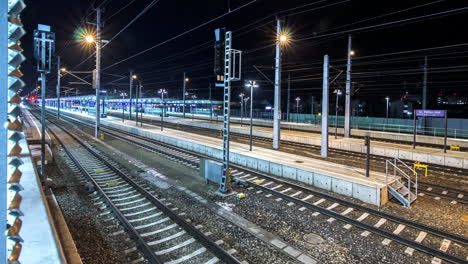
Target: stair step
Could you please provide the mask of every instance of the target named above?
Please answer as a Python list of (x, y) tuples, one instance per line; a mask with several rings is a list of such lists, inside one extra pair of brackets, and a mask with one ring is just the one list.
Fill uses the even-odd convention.
[(406, 196), (409, 192), (408, 188), (404, 187), (401, 188), (396, 191), (403, 196)]

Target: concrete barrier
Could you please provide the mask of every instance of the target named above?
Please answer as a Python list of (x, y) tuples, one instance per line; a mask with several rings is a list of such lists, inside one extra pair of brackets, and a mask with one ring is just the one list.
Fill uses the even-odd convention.
[[(388, 202), (386, 184), (369, 180), (364, 178), (362, 179), (346, 176), (347, 167), (329, 162), (321, 161), (316, 161), (320, 163), (329, 163), (329, 166), (342, 166), (343, 174), (339, 174), (318, 168), (311, 168), (307, 169), (295, 167), (284, 164), (280, 161), (273, 161), (263, 157), (253, 157), (231, 149), (230, 158), (232, 163), (262, 172), (277, 176), (299, 181), (319, 188), (355, 198), (367, 203), (379, 206)], [(217, 159), (222, 159), (222, 151), (221, 146), (217, 147), (202, 144), (193, 140), (187, 140), (167, 135), (160, 134), (159, 131), (150, 131), (136, 127), (132, 127), (125, 125), (120, 122), (114, 122), (101, 119), (102, 125), (107, 126), (156, 140)], [(384, 174), (372, 172), (382, 178)], [(84, 116), (79, 116), (86, 119), (93, 119), (92, 117)]]

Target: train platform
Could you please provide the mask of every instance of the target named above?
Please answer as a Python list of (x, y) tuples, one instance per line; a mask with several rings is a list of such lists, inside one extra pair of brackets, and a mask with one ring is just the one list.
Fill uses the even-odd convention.
[[(412, 144), (413, 140), (412, 132), (408, 132), (407, 130), (403, 129), (399, 131), (392, 132), (386, 131), (379, 131), (370, 129), (356, 129), (352, 128), (351, 133), (352, 137), (363, 137), (369, 135), (374, 139), (397, 141), (404, 142), (408, 144)], [(285, 130), (295, 130), (316, 133), (321, 133), (321, 125), (316, 124), (281, 121), (281, 128)], [(423, 135), (419, 134), (417, 136), (417, 142), (430, 145), (438, 145), (442, 146), (444, 143), (444, 138), (440, 136)], [(468, 139), (462, 138), (456, 138), (450, 137), (446, 140), (448, 145), (455, 145), (464, 148), (468, 148)], [(258, 119), (254, 118), (252, 123), (256, 126), (272, 128), (274, 122), (270, 119)], [(223, 121), (221, 116), (210, 118), (208, 115), (197, 114), (193, 115), (194, 119), (204, 120)], [(241, 120), (244, 125), (249, 125), (250, 119), (247, 118), (231, 117), (231, 123), (241, 124)], [(172, 117), (182, 117), (182, 114), (177, 112), (169, 112), (168, 115)], [(345, 130), (341, 127), (337, 127), (337, 135), (343, 135)], [(333, 134), (335, 129), (332, 122), (329, 124), (329, 133)], [(192, 114), (186, 114), (186, 119), (192, 119)], [(111, 110), (109, 112), (120, 114), (123, 112)], [(144, 115), (148, 117), (152, 115)], [(321, 120), (315, 120), (318, 122)]]
[[(443, 152), (443, 149), (430, 147), (418, 146), (414, 149), (411, 145), (394, 143), (375, 140), (371, 142), (371, 154), (387, 157), (392, 159), (396, 157), (403, 160), (408, 160), (444, 166), (459, 168), (468, 169), (468, 152), (447, 150), (447, 154)], [(321, 135), (317, 133), (295, 130), (281, 129), (281, 140), (304, 144), (321, 146)], [(366, 147), (363, 139), (357, 138), (345, 138), (341, 136), (335, 137), (329, 134), (329, 147), (336, 149), (362, 153), (366, 153)], [(221, 122), (190, 118), (190, 115), (186, 115), (186, 118), (172, 117), (166, 117), (163, 121), (178, 124), (192, 126), (209, 129), (219, 130), (223, 127)], [(267, 138), (272, 138), (272, 128), (265, 126), (254, 126), (252, 135)], [(246, 124), (242, 125), (234, 122), (231, 126), (231, 132), (247, 135), (249, 134), (249, 126)], [(153, 119), (156, 125), (160, 118), (152, 115), (144, 115), (144, 118)]]
[(74, 261), (80, 258), (79, 257), (74, 246), (69, 246), (70, 242), (74, 245), (69, 234), (63, 225), (58, 227), (59, 223), (63, 223), (60, 219), (61, 213), (52, 194), (46, 194), (43, 190), (40, 177), (37, 168), (37, 160), (33, 156), (31, 147), (26, 140), (32, 138), (32, 135), (37, 135), (37, 131), (40, 131), (40, 126), (30, 117), (28, 111), (23, 110), (23, 129), (26, 137), (19, 141), (21, 151), (20, 156), (22, 163), (19, 167), (21, 174), (19, 182), (23, 189), (18, 192), (21, 196), (21, 200), (19, 208), (23, 214), (20, 218), (22, 222), (21, 228), (19, 234), (22, 240), (20, 253), (17, 260), (22, 263), (82, 263)]
[[(267, 173), (301, 182), (357, 199), (367, 203), (379, 206), (385, 204), (388, 200), (387, 186), (393, 182), (386, 182), (385, 173), (371, 172), (369, 177), (365, 177), (365, 170), (329, 162), (259, 147), (255, 147), (250, 152), (248, 145), (231, 142), (230, 149), (230, 160), (235, 164)], [(183, 131), (165, 128), (163, 132), (156, 126), (146, 124), (136, 126), (135, 121), (123, 120), (113, 117), (101, 119), (103, 125), (150, 138), (210, 157), (217, 159), (222, 159), (222, 141), (218, 139)], [(91, 121), (95, 118), (85, 113), (63, 110), (62, 114)]]

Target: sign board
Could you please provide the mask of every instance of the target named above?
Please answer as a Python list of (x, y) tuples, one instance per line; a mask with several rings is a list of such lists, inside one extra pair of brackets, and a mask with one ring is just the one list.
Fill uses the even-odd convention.
[(446, 110), (427, 110), (417, 109), (419, 110), (415, 110), (416, 116), (421, 117), (445, 117)]
[(417, 132), (416, 121), (416, 117), (433, 117), (444, 118), (445, 120), (444, 144), (443, 146), (444, 152), (445, 153), (446, 153), (447, 147), (447, 131), (448, 129), (447, 110), (432, 110), (416, 109), (413, 116), (414, 119), (413, 124), (413, 150), (416, 146), (416, 136)]

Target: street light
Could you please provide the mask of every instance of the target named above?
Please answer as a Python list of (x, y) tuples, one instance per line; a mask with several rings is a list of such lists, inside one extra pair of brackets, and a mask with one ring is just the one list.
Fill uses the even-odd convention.
[(255, 81), (248, 81), (245, 85), (246, 88), (250, 88), (250, 146), (249, 150), (252, 151), (252, 132), (253, 126), (252, 126), (253, 108), (253, 88), (257, 88), (259, 87), (256, 83)]
[(355, 51), (354, 50), (350, 50), (349, 54), (350, 56), (354, 56), (355, 55)]
[[(141, 95), (141, 88), (143, 87), (140, 80), (137, 75), (133, 75), (132, 78), (136, 80), (138, 80), (138, 88), (135, 89), (135, 110), (135, 115), (136, 127), (138, 124), (138, 102), (139, 98)], [(140, 126), (144, 125), (143, 124), (143, 103), (141, 106), (140, 112), (141, 110), (141, 115)]]
[(296, 97), (295, 99), (296, 103), (296, 112), (299, 113), (299, 107), (301, 99), (300, 97)]
[(342, 91), (339, 89), (335, 89), (334, 92), (336, 94), (335, 111), (335, 139), (337, 139), (337, 133), (338, 117), (339, 100), (339, 96), (342, 95)]
[(158, 93), (161, 95), (162, 105), (163, 103), (163, 108), (161, 112), (161, 131), (163, 131), (163, 122), (165, 107), (164, 99), (164, 95), (167, 94), (167, 90), (165, 89), (159, 89)]
[(191, 95), (192, 103), (190, 105), (190, 110), (192, 113), (192, 122), (194, 119), (194, 112), (192, 111), (192, 107), (194, 100), (198, 97), (194, 94)]
[(241, 118), (241, 128), (243, 124), (243, 114), (244, 98), (245, 94), (244, 93), (240, 93), (242, 94), (239, 94), (241, 105), (241, 110), (240, 114)]
[(124, 99), (125, 101), (125, 96), (126, 96), (128, 95), (124, 92), (123, 92), (119, 95), (122, 96), (122, 122), (124, 122), (125, 110), (125, 104)]
[(388, 96), (385, 97), (386, 101), (386, 126), (388, 126), (389, 109), (389, 103), (390, 97)]
[(92, 35), (88, 35), (85, 37), (85, 41), (88, 43), (94, 43), (95, 40), (93, 36)]

